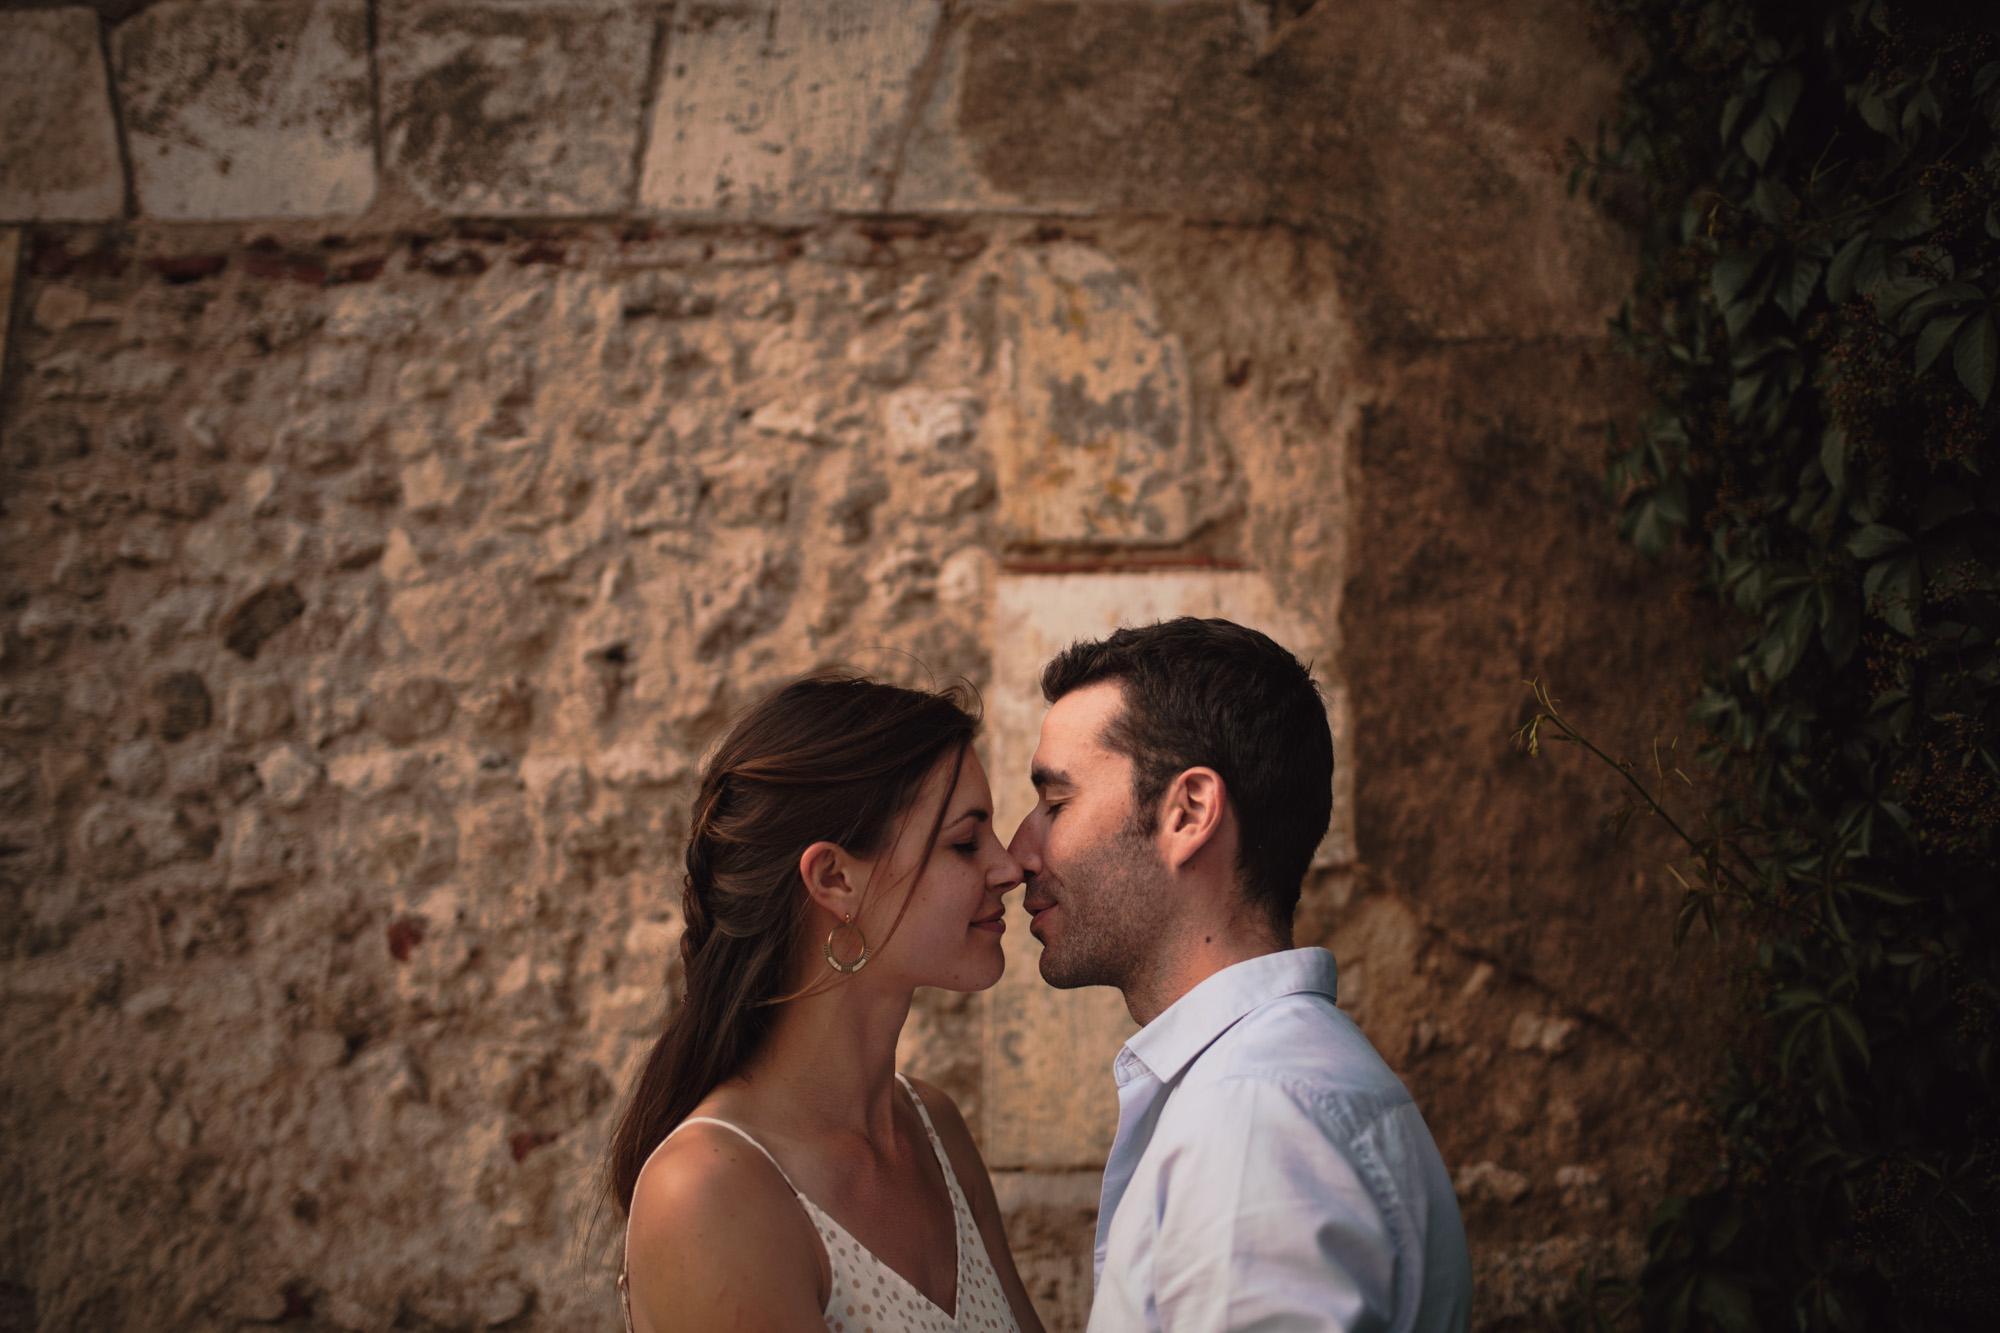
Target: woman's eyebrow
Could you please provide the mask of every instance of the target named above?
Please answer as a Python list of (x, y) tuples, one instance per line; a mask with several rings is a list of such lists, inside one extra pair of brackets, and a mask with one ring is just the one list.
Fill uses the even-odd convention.
[(949, 822), (954, 825), (965, 820), (970, 819), (977, 823), (986, 822), (990, 817), (990, 812), (982, 807), (973, 807), (961, 812)]

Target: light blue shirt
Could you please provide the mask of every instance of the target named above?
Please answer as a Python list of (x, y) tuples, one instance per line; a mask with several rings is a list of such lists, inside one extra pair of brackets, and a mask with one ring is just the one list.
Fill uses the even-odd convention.
[(1163, 1330), (1214, 1333), (1221, 1330), (1459, 1331), (1469, 1324), (1470, 1267), (1463, 1227), (1447, 1169), (1409, 1093), (1335, 1001), (1336, 962), (1326, 950), (1308, 947), (1267, 955), (1230, 966), (1204, 980), (1129, 1039), (1114, 1062), (1121, 1116), (1103, 1180), (1095, 1250), (1096, 1286), (1089, 1333)]

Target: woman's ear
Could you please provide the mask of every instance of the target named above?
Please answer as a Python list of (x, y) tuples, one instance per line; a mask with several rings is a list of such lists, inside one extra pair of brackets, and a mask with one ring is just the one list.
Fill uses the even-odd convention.
[(846, 920), (860, 911), (860, 889), (866, 885), (859, 883), (858, 866), (838, 844), (823, 840), (812, 843), (801, 855), (798, 872), (808, 894), (814, 902), (838, 919)]
[(1226, 786), (1218, 771), (1204, 766), (1197, 766), (1184, 771), (1175, 778), (1163, 798), (1158, 840), (1163, 856), (1170, 868), (1178, 869), (1217, 838), (1224, 821), (1227, 797)]

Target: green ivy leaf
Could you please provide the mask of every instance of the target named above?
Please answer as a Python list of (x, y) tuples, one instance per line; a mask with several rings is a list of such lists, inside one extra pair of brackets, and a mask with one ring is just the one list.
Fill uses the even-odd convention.
[(1786, 67), (1775, 74), (1767, 86), (1764, 102), (1765, 112), (1782, 128), (1788, 125), (1805, 86), (1803, 74), (1795, 67)]
[(1761, 372), (1738, 376), (1732, 383), (1729, 394), (1728, 403), (1731, 416), (1739, 420), (1746, 420), (1752, 415), (1758, 398), (1766, 385), (1766, 377)]
[(1868, 293), (1880, 318), (1887, 323), (1912, 302), (1934, 290), (1935, 284), (1926, 278), (1916, 277), (1891, 278), (1875, 285)]
[(1857, 273), (1863, 254), (1871, 239), (1866, 231), (1853, 236), (1836, 252), (1826, 272), (1826, 285), (1829, 299), (1836, 303), (1843, 303), (1852, 297), (1858, 288)]
[(1845, 431), (1837, 426), (1828, 426), (1822, 434), (1820, 461), (1825, 474), (1836, 491), (1845, 490), (1849, 441)]
[(1743, 113), (1748, 105), (1748, 98), (1744, 93), (1738, 92), (1726, 100), (1721, 118), (1719, 128), (1721, 142), (1726, 145), (1732, 138)]
[(1778, 140), (1780, 128), (1775, 120), (1767, 113), (1760, 113), (1752, 119), (1741, 140), (1743, 150), (1759, 168), (1764, 168)]
[(1785, 226), (1792, 222), (1798, 213), (1799, 205), (1796, 194), (1778, 178), (1768, 176), (1760, 178), (1752, 189), (1749, 202), (1752, 212), (1762, 220), (1776, 226)]
[(1875, 234), (1885, 239), (1904, 241), (1916, 239), (1930, 233), (1935, 228), (1935, 218), (1929, 193), (1920, 188), (1911, 188), (1898, 198), (1897, 203), (1876, 223)]
[(1794, 670), (1812, 641), (1816, 618), (1817, 598), (1812, 589), (1801, 589), (1788, 598), (1767, 632), (1759, 664), (1768, 682), (1774, 684), (1783, 679)]
[(1866, 125), (1884, 135), (1894, 135), (1896, 128), (1896, 122), (1879, 91), (1871, 91), (1862, 96), (1855, 108)]
[(1858, 1018), (1847, 1005), (1831, 1005), (1829, 1010), (1839, 1032), (1846, 1037), (1859, 1063), (1865, 1067), (1871, 1064), (1871, 1049), (1864, 1029)]
[(1778, 291), (1777, 301), (1788, 317), (1796, 321), (1817, 287), (1823, 267), (1819, 261), (1802, 257), (1794, 260), (1790, 266), (1789, 279)]
[(1959, 328), (1971, 318), (1970, 312), (1962, 312), (1931, 319), (1924, 327), (1916, 348), (1916, 371), (1921, 374), (1928, 370), (1950, 343)]
[(1912, 551), (1878, 561), (1869, 567), (1864, 577), (1863, 590), (1864, 599), (1873, 614), (1906, 637), (1914, 637), (1916, 633), (1915, 617), (1922, 591), (1920, 566), (1916, 554)]
[(1754, 279), (1768, 257), (1762, 252), (1733, 252), (1717, 257), (1711, 273), (1711, 288), (1718, 307), (1726, 308), (1736, 301)]
[(1912, 539), (1905, 533), (1887, 525), (1871, 524), (1858, 531), (1847, 543), (1847, 551), (1861, 561), (1874, 561), (1889, 553), (1908, 547)]
[(1981, 290), (1969, 283), (1961, 281), (1948, 281), (1911, 302), (1901, 315), (1905, 333), (1914, 331), (1920, 322), (1940, 314), (1962, 310), (1982, 304), (1986, 298)]
[(1996, 331), (1993, 313), (1989, 310), (1972, 320), (1958, 337), (1954, 346), (1954, 365), (1961, 382), (1983, 408), (1992, 394), (1996, 373), (2000, 368), (2000, 331)]
[(1905, 108), (1901, 119), (1902, 129), (1906, 134), (1914, 132), (1924, 119), (1929, 119), (1935, 124), (1941, 122), (1942, 108), (1932, 87), (1926, 83), (1920, 87)]

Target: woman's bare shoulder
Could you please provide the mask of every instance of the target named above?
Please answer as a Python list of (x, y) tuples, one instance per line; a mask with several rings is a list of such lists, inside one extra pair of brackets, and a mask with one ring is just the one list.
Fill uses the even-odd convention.
[(823, 1253), (809, 1218), (773, 1163), (743, 1137), (718, 1125), (698, 1124), (685, 1127), (653, 1153), (635, 1185), (628, 1225), (626, 1263), (633, 1302), (646, 1310), (651, 1327), (703, 1326), (703, 1318), (770, 1319), (774, 1327), (817, 1314), (823, 1299)]

